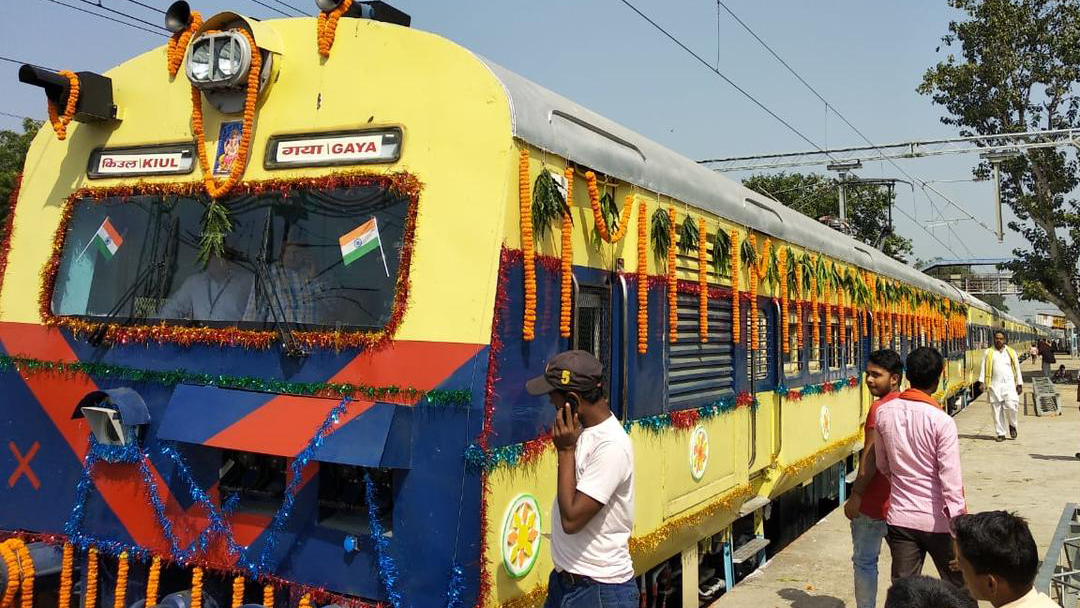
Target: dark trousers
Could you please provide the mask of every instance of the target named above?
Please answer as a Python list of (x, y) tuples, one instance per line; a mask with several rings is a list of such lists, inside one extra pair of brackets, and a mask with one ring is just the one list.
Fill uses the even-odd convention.
[[(886, 538), (892, 557), (891, 580), (919, 575), (922, 571), (926, 554), (929, 553), (938, 571), (941, 580), (946, 581), (960, 589), (965, 589), (961, 571), (950, 569), (950, 562), (955, 559), (952, 537), (947, 533), (932, 533), (893, 525), (889, 525)], [(972, 601), (971, 606), (977, 605)]]

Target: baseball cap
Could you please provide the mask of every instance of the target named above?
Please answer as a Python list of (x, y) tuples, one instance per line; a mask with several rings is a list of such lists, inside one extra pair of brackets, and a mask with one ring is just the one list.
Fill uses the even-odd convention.
[(544, 374), (530, 380), (526, 384), (526, 389), (529, 394), (536, 396), (547, 394), (555, 390), (572, 391), (581, 393), (594, 389), (602, 385), (604, 368), (602, 363), (589, 352), (581, 350), (573, 350), (560, 353), (551, 358), (547, 363)]

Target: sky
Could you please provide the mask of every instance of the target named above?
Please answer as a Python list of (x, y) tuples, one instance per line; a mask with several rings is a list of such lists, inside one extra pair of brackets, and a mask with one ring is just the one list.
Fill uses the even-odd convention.
[[(501, 0), (425, 1), (391, 0), (391, 4), (413, 16), (412, 27), (439, 34), (692, 159), (807, 150), (814, 147), (754, 104), (618, 0), (528, 2)], [(950, 20), (959, 16), (943, 0), (902, 2), (835, 0), (829, 2), (724, 0), (726, 5), (835, 108), (876, 144), (958, 136), (956, 129), (941, 123), (942, 110), (915, 90), (927, 68), (944, 59), (947, 49), (936, 50)], [(822, 149), (866, 144), (713, 0), (627, 0)], [(55, 2), (117, 16), (89, 5), (93, 3), (158, 24), (163, 16), (139, 4), (166, 9), (169, 0), (0, 0), (0, 56), (55, 68), (102, 71), (164, 42), (167, 38), (93, 17)], [(915, 258), (1005, 258), (1024, 240), (1007, 229), (1005, 243), (971, 220), (933, 226), (934, 220), (966, 218), (969, 212), (994, 227), (994, 191), (992, 182), (969, 182), (976, 155), (954, 155), (929, 159), (896, 161), (907, 174), (931, 183), (964, 211), (934, 195), (899, 184), (895, 230), (914, 241)], [(17, 83), (17, 65), (0, 59), (0, 112), (44, 119), (44, 99), (39, 89)], [(268, 6), (291, 12), (285, 3), (313, 15), (313, 0), (190, 0), (204, 16), (228, 9), (259, 18), (281, 17)], [(866, 160), (859, 177), (908, 178), (887, 162)], [(17, 129), (21, 121), (0, 113), (0, 128)], [(1047, 306), (1023, 304), (1018, 310), (1043, 310)], [(805, 167), (794, 171), (825, 171), (825, 167)]]

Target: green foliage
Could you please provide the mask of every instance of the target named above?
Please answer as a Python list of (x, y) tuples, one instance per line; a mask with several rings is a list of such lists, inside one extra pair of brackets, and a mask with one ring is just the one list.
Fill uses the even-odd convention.
[(713, 251), (712, 262), (714, 271), (718, 277), (730, 276), (731, 252), (731, 241), (729, 233), (720, 227), (715, 234), (713, 240)]
[[(814, 219), (838, 214), (839, 198), (836, 180), (820, 174), (780, 173), (757, 175), (743, 181), (744, 185)], [(888, 222), (889, 206), (895, 201), (884, 188), (870, 186), (848, 186), (848, 221), (852, 228), (854, 238), (878, 248), (886, 254), (904, 263), (912, 250), (911, 241), (891, 232)]]
[(668, 250), (670, 246), (670, 239), (671, 219), (666, 209), (657, 208), (651, 218), (651, 243), (653, 252), (658, 264), (666, 266)]
[[(608, 192), (605, 192), (600, 195), (599, 203), (601, 214), (605, 221), (608, 228), (609, 234), (617, 233), (619, 220), (619, 210), (612, 195)], [(592, 244), (595, 250), (600, 252), (603, 242), (603, 240), (594, 224), (592, 231)]]
[(32, 140), (43, 123), (25, 118), (22, 125), (22, 134), (9, 130), (0, 130), (0, 223), (5, 218), (9, 208), (9, 201), (11, 193), (14, 188), (18, 175), (22, 172), (28, 150)]
[(757, 263), (757, 253), (754, 247), (750, 244), (749, 239), (743, 239), (740, 249), (740, 263), (742, 268), (747, 268)]
[(679, 240), (678, 245), (679, 249), (684, 255), (697, 250), (699, 242), (699, 233), (696, 220), (688, 215), (682, 224), (679, 230)]
[(768, 258), (766, 262), (766, 270), (763, 279), (765, 284), (775, 289), (779, 284), (781, 280), (779, 272), (779, 260), (778, 253), (776, 248), (771, 248), (768, 254)]
[(202, 216), (202, 231), (200, 237), (198, 260), (200, 264), (206, 265), (211, 257), (224, 255), (224, 240), (226, 235), (232, 231), (233, 227), (227, 208), (216, 200), (211, 199), (207, 204)]
[[(946, 110), (941, 122), (957, 127), (965, 135), (1019, 132), (1080, 127), (1080, 92), (1075, 85), (1080, 79), (1080, 3), (1075, 0), (949, 0), (950, 6), (960, 12), (960, 18), (950, 22), (942, 43), (951, 51), (944, 60), (927, 70), (918, 90)], [(1059, 307), (1072, 322), (1080, 326), (1080, 273), (1076, 264), (1080, 256), (1080, 204), (1070, 195), (1080, 184), (1077, 151), (1066, 148), (1033, 149), (1001, 163), (1003, 201), (1011, 207), (1018, 220), (1010, 223), (1009, 228), (1023, 236), (1027, 246), (1013, 250), (1015, 260), (1007, 265), (1025, 298), (1048, 301)], [(976, 171), (976, 175), (987, 175), (991, 167), (985, 162)]]
[(557, 222), (561, 225), (562, 218), (564, 213), (569, 214), (569, 208), (554, 178), (549, 171), (543, 170), (539, 174), (533, 184), (532, 218), (534, 233), (534, 240), (538, 242), (542, 241), (553, 224)]

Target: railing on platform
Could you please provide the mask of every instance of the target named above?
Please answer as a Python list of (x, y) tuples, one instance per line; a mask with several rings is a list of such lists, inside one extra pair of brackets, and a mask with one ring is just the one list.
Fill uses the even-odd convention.
[(1076, 608), (1080, 599), (1080, 507), (1075, 503), (1068, 503), (1064, 509), (1035, 581), (1035, 587), (1052, 598), (1063, 608)]

